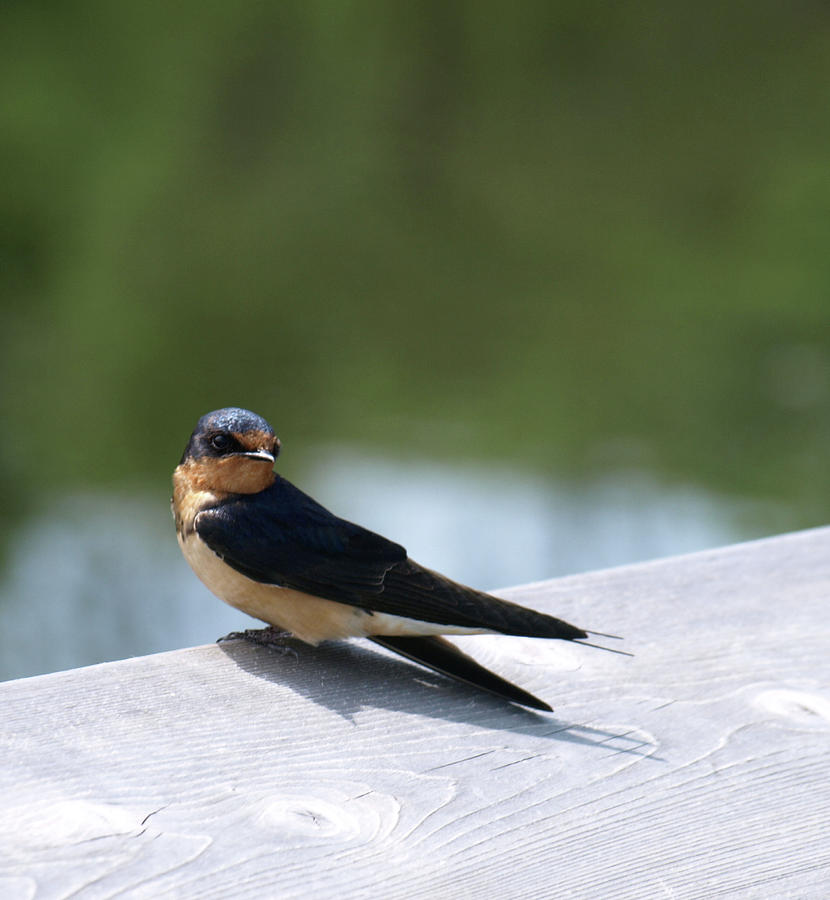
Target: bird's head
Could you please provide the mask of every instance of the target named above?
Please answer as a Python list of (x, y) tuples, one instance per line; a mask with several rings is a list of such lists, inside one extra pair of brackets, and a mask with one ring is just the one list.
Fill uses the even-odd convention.
[(194, 487), (216, 493), (255, 493), (268, 487), (274, 480), (273, 466), (280, 449), (280, 443), (269, 423), (262, 417), (242, 408), (225, 408), (208, 413), (200, 418), (192, 434), (179, 464), (179, 470), (185, 470)]

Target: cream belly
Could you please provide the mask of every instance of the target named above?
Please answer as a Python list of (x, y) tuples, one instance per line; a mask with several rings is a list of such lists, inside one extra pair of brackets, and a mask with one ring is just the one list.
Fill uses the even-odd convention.
[(182, 553), (195, 573), (211, 592), (230, 605), (281, 630), (289, 631), (299, 639), (311, 644), (326, 640), (372, 636), (420, 636), (442, 634), (475, 634), (488, 633), (487, 629), (435, 624), (383, 613), (370, 613), (352, 606), (316, 597), (307, 593), (257, 582), (236, 571), (217, 556), (194, 532), (185, 538), (178, 536)]

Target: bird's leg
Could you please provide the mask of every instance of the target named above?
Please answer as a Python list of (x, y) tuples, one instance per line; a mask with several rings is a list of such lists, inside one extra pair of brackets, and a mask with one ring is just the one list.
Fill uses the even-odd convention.
[(233, 640), (242, 640), (255, 645), (268, 647), (284, 654), (291, 654), (297, 656), (294, 648), (286, 646), (284, 640), (292, 637), (291, 632), (281, 630), (272, 626), (259, 629), (249, 629), (239, 632), (232, 632), (217, 639), (217, 643)]

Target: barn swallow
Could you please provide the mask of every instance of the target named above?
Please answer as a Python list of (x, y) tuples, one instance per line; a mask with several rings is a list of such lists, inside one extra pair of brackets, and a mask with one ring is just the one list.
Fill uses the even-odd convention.
[(173, 474), (173, 510), (179, 544), (186, 560), (203, 583), (223, 601), (309, 644), (352, 637), (365, 637), (425, 666), (525, 706), (551, 712), (549, 705), (480, 665), (440, 635), (496, 633), (580, 641), (590, 633), (564, 621), (461, 585), (410, 560), (404, 547), (349, 521), (340, 519), (273, 470), (281, 445), (268, 421), (242, 408), (223, 408), (201, 417)]

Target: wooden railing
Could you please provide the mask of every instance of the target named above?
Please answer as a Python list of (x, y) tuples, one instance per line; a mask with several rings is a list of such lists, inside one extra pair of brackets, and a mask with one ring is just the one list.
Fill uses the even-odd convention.
[(362, 642), (307, 647), (285, 654), (239, 642), (194, 648), (1, 684), (0, 689), (0, 898), (15, 898), (444, 897), (827, 897), (830, 884), (830, 528), (523, 587), (503, 594), (593, 629), (623, 634), (632, 659), (560, 642), (501, 637), (459, 638), (466, 651), (556, 706), (554, 715), (530, 712), (425, 671)]

